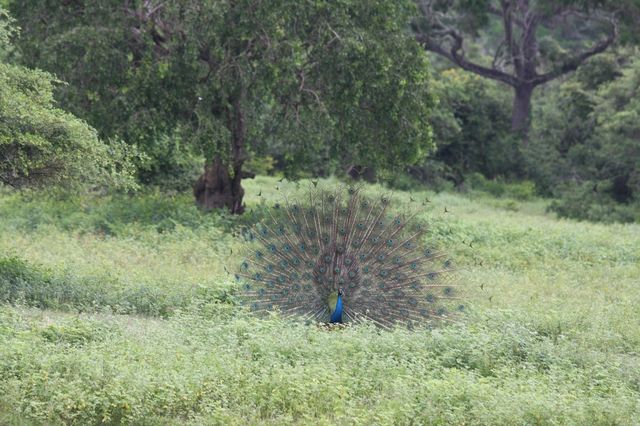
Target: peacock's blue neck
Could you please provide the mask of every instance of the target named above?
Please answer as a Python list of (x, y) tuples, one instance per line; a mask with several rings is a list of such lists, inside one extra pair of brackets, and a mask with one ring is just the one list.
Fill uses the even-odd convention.
[(343, 306), (342, 299), (342, 295), (338, 295), (338, 296), (335, 308), (331, 316), (330, 321), (332, 323), (342, 323)]

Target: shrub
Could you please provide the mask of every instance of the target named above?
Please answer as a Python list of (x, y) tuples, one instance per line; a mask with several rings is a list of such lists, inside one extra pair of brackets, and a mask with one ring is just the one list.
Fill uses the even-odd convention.
[(468, 176), (466, 181), (471, 189), (483, 192), (486, 192), (497, 197), (508, 197), (520, 200), (529, 200), (535, 197), (536, 193), (536, 187), (533, 182), (525, 180), (517, 182), (506, 182), (501, 179), (487, 179), (482, 175), (478, 173), (475, 173)]
[(412, 174), (430, 183), (440, 178), (452, 181), (457, 186), (463, 183), (467, 174), (475, 172), (480, 173), (489, 178), (502, 177), (521, 177), (523, 161), (519, 149), (521, 141), (510, 132), (510, 96), (498, 85), (462, 71), (451, 69), (443, 71), (433, 87), (440, 100), (439, 106), (430, 119), (433, 127), (437, 150), (435, 154), (425, 161), (421, 166), (412, 168)]
[[(172, 291), (162, 286), (149, 286), (145, 284), (127, 285), (109, 277), (80, 277), (68, 272), (59, 274), (31, 265), (16, 256), (0, 258), (0, 302), (19, 303), (34, 307), (86, 312), (106, 310), (121, 314), (140, 314), (153, 316), (168, 317), (177, 309), (189, 305), (199, 290), (186, 288)], [(228, 296), (219, 293), (220, 298)]]
[[(532, 133), (531, 143), (527, 150), (528, 172), (543, 193), (560, 198), (551, 204), (551, 209), (563, 217), (609, 222), (613, 221), (628, 222), (637, 220), (640, 215), (640, 156), (637, 149), (640, 115), (640, 61), (636, 60), (621, 68), (620, 72), (613, 72), (611, 63), (598, 64), (593, 75), (580, 75), (560, 86), (541, 103)], [(605, 79), (619, 77), (612, 81)]]

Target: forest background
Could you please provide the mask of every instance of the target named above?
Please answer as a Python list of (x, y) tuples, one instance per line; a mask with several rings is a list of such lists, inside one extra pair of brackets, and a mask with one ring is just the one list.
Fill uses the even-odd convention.
[[(225, 206), (237, 214), (243, 210), (241, 180), (261, 173), (290, 178), (338, 175), (379, 181), (396, 188), (428, 187), (438, 191), (476, 188), (498, 194), (510, 187), (525, 197), (542, 196), (551, 199), (550, 209), (562, 217), (602, 221), (637, 221), (640, 180), (638, 169), (638, 88), (640, 77), (636, 31), (638, 6), (636, 2), (421, 1), (329, 2), (183, 2), (178, 5), (149, 1), (42, 1), (4, 2), (12, 14), (2, 11), (3, 108), (15, 112), (12, 96), (34, 104), (26, 115), (59, 108), (70, 126), (83, 126), (94, 135), (64, 135), (38, 128), (37, 140), (4, 141), (0, 178), (8, 186), (53, 186), (62, 182), (112, 179), (167, 191), (193, 189), (198, 205), (208, 209)], [(5, 120), (2, 130), (7, 135), (26, 123), (38, 127), (37, 119), (22, 115), (18, 121)], [(92, 151), (93, 161), (77, 154), (81, 145)], [(39, 88), (34, 95), (23, 83), (27, 80)], [(96, 166), (108, 150), (109, 162)], [(87, 144), (88, 138), (98, 138), (100, 143)]]

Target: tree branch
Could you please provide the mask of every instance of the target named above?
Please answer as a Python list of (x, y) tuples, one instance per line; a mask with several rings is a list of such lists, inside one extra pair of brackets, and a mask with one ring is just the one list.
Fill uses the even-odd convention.
[(505, 45), (505, 40), (503, 39), (496, 48), (496, 49), (493, 60), (492, 61), (492, 69), (497, 69), (497, 64), (503, 49)]
[(520, 50), (521, 48), (522, 74), (517, 75), (522, 79), (529, 80), (537, 75), (536, 70), (536, 58), (538, 49), (536, 35), (537, 30), (540, 19), (538, 15), (528, 6), (528, 2), (523, 2), (522, 7), (524, 14), (524, 27), (522, 35)]
[(463, 40), (461, 36), (453, 29), (449, 29), (446, 33), (453, 38), (454, 42), (449, 51), (443, 46), (437, 43), (425, 34), (421, 33), (416, 33), (416, 40), (427, 50), (443, 56), (463, 69), (475, 73), (484, 77), (499, 81), (512, 86), (516, 86), (517, 82), (515, 77), (501, 71), (474, 63), (464, 58), (464, 53), (460, 53), (462, 48)]
[(611, 17), (610, 22), (612, 26), (612, 33), (604, 40), (594, 46), (594, 47), (579, 54), (570, 59), (560, 66), (553, 70), (535, 77), (531, 82), (535, 85), (543, 84), (559, 77), (567, 73), (574, 71), (586, 60), (595, 55), (603, 52), (616, 41), (618, 34), (618, 25), (615, 17)]
[[(523, 58), (521, 50), (513, 35), (513, 21), (515, 17), (514, 10), (515, 6), (512, 1), (502, 0), (501, 3), (502, 10), (501, 14), (503, 19), (503, 25), (505, 36), (505, 40), (509, 55), (514, 67), (515, 75), (519, 77), (523, 75)], [(522, 31), (526, 31), (524, 27)]]
[[(499, 18), (503, 18), (503, 14), (501, 9), (492, 4), (487, 5), (489, 14), (499, 17)], [(513, 16), (512, 19), (515, 24), (522, 28), (524, 25), (523, 21), (517, 17)]]

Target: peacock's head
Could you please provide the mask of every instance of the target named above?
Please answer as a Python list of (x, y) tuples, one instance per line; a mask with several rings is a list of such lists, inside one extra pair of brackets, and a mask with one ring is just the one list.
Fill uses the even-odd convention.
[(343, 296), (344, 294), (344, 292), (342, 288), (341, 287), (338, 291), (338, 296)]

